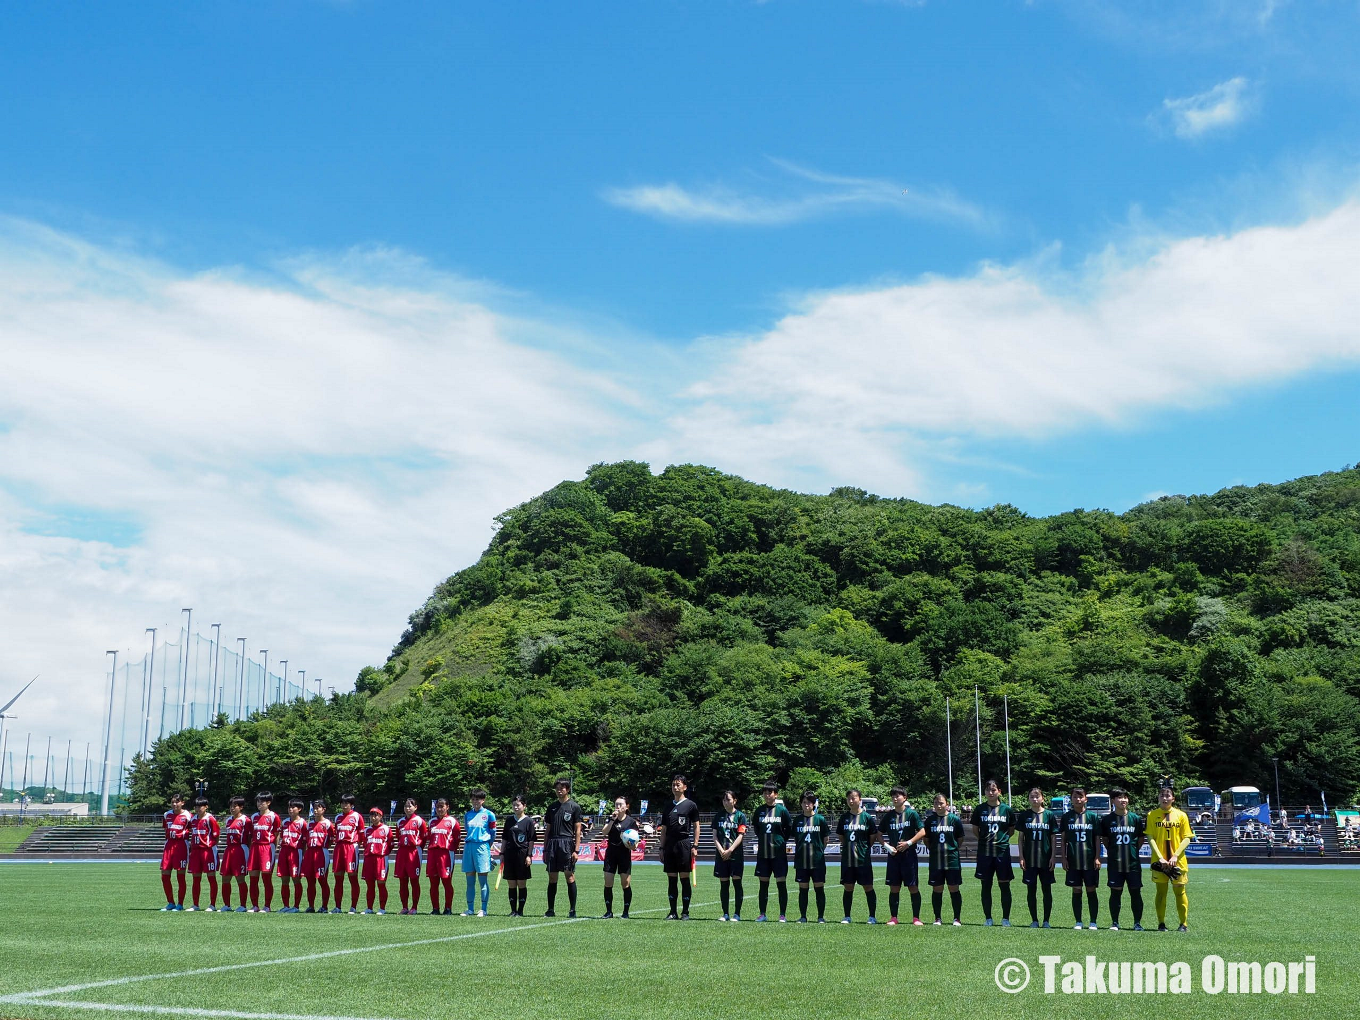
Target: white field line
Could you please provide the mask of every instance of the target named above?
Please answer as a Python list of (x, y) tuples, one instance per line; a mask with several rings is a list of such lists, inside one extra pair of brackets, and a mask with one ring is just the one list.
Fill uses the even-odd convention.
[[(299, 956), (145, 975), (137, 975), (0, 996), (0, 1003), (117, 1012), (143, 1012), (193, 1016), (231, 1018), (235, 1020), (373, 1020), (368, 1018), (202, 1009), (178, 1006), (163, 1006), (72, 1001), (47, 1001), (50, 996), (151, 981), (177, 979), (247, 969), (312, 961), (356, 954), (451, 942), (492, 935), (518, 932), (576, 923), (593, 918), (577, 917), (410, 941), (340, 949)], [(659, 912), (670, 907), (633, 911), (638, 914)], [(692, 905), (698, 907), (713, 905), (713, 901)]]

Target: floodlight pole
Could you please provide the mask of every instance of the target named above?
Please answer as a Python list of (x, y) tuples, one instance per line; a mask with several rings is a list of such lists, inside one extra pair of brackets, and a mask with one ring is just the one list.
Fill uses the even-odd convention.
[(185, 726), (186, 703), (188, 697), (189, 653), (192, 636), (191, 630), (192, 616), (192, 608), (184, 608), (181, 612), (188, 615), (185, 626), (184, 669), (184, 673), (181, 688), (179, 722), (179, 730), (183, 730)]
[(107, 650), (106, 655), (113, 655), (112, 666), (110, 673), (109, 704), (106, 720), (106, 729), (104, 745), (103, 775), (101, 786), (101, 818), (108, 815), (108, 775), (110, 755), (111, 733), (111, 723), (116, 679), (117, 657), (117, 650)]
[(149, 662), (146, 668), (145, 681), (143, 686), (144, 702), (144, 724), (141, 745), (141, 755), (145, 760), (149, 749), (149, 724), (151, 711), (152, 687), (154, 680), (154, 664), (157, 628), (150, 627), (145, 630), (151, 634), (151, 646)]

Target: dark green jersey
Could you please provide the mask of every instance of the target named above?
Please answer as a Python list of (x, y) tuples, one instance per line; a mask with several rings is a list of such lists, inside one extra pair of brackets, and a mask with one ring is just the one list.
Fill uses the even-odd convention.
[[(729, 848), (739, 835), (743, 835), (748, 826), (748, 819), (744, 812), (738, 809), (730, 813), (722, 813), (715, 815), (712, 825), (716, 845), (724, 849)], [(746, 841), (744, 838), (729, 861), (744, 858)]]
[(754, 822), (757, 838), (757, 857), (761, 859), (786, 857), (786, 843), (794, 834), (793, 818), (783, 803), (779, 802), (772, 807), (762, 805), (755, 813)]
[(837, 824), (836, 831), (840, 838), (842, 850), (842, 865), (846, 867), (855, 867), (871, 863), (870, 850), (877, 829), (874, 815), (862, 810), (853, 815), (848, 812), (842, 813)]
[(1011, 834), (1015, 826), (1016, 814), (1008, 803), (1000, 803), (995, 809), (985, 802), (974, 808), (971, 818), (972, 823), (978, 838), (978, 857), (998, 857), (1009, 858)]
[(1108, 867), (1111, 872), (1126, 873), (1140, 870), (1139, 848), (1143, 841), (1145, 824), (1143, 818), (1130, 811), (1122, 817), (1112, 811), (1101, 820), (1101, 837), (1108, 855)]
[(1054, 834), (1058, 824), (1058, 814), (1048, 809), (1037, 810), (1027, 809), (1018, 815), (1016, 821), (1016, 830), (1020, 837), (1021, 853), (1023, 866), (1029, 868), (1048, 869), (1053, 861)]
[(925, 827), (927, 834), (925, 838), (929, 851), (929, 867), (935, 870), (958, 869), (960, 865), (959, 849), (964, 837), (964, 826), (959, 816), (950, 813), (943, 817), (932, 811), (925, 818)]
[(879, 830), (882, 834), (884, 842), (895, 846), (912, 838), (924, 826), (921, 817), (913, 808), (908, 806), (900, 813), (894, 810), (883, 816), (879, 821)]
[(805, 869), (812, 869), (825, 866), (825, 847), (831, 831), (829, 824), (823, 815), (816, 813), (811, 816), (799, 815), (795, 827), (795, 867)]
[(1064, 857), (1064, 867), (1073, 870), (1090, 870), (1096, 868), (1099, 850), (1100, 815), (1089, 809), (1081, 812), (1071, 809), (1064, 813), (1060, 820), (1059, 829), (1063, 837)]

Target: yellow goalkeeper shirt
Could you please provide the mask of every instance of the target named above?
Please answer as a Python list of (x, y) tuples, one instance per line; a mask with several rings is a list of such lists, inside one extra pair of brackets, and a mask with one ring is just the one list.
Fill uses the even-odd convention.
[(1146, 836), (1153, 849), (1153, 861), (1162, 860), (1171, 861), (1184, 872), (1188, 872), (1188, 864), (1185, 852), (1194, 835), (1187, 814), (1174, 806), (1168, 809), (1155, 808), (1149, 812), (1146, 821)]

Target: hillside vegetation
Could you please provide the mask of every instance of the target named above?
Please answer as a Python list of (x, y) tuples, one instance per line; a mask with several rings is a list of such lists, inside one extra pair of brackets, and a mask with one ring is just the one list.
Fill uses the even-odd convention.
[(1122, 514), (1080, 510), (1038, 519), (1005, 504), (979, 511), (882, 498), (848, 487), (817, 496), (772, 489), (703, 466), (672, 466), (655, 476), (644, 463), (602, 464), (499, 516), (496, 536), (476, 564), (449, 577), (414, 614), (386, 664), (361, 670), (355, 694), (271, 708), (265, 717), (169, 737), (133, 769), (134, 800), (146, 809), (205, 775), (215, 798), (261, 785), (311, 794), (355, 787), (365, 798), (455, 796), (480, 783), (501, 799), (521, 789), (543, 803), (553, 775), (571, 770), (580, 798), (626, 792), (659, 800), (671, 772), (686, 771), (706, 807), (728, 785), (745, 798), (771, 775), (791, 790), (811, 785), (836, 794), (849, 782), (878, 793), (899, 780), (919, 795), (946, 785), (945, 698), (951, 704), (956, 797), (967, 801), (975, 791), (974, 687), (980, 691), (983, 770), (1004, 775), (1003, 696), (1008, 701), (1015, 782), (1126, 784), (1145, 797), (1162, 773), (1216, 787), (1248, 782), (1273, 793), (1275, 757), (1286, 801), (1354, 799), (1360, 776), (1360, 469), (1147, 503)]

